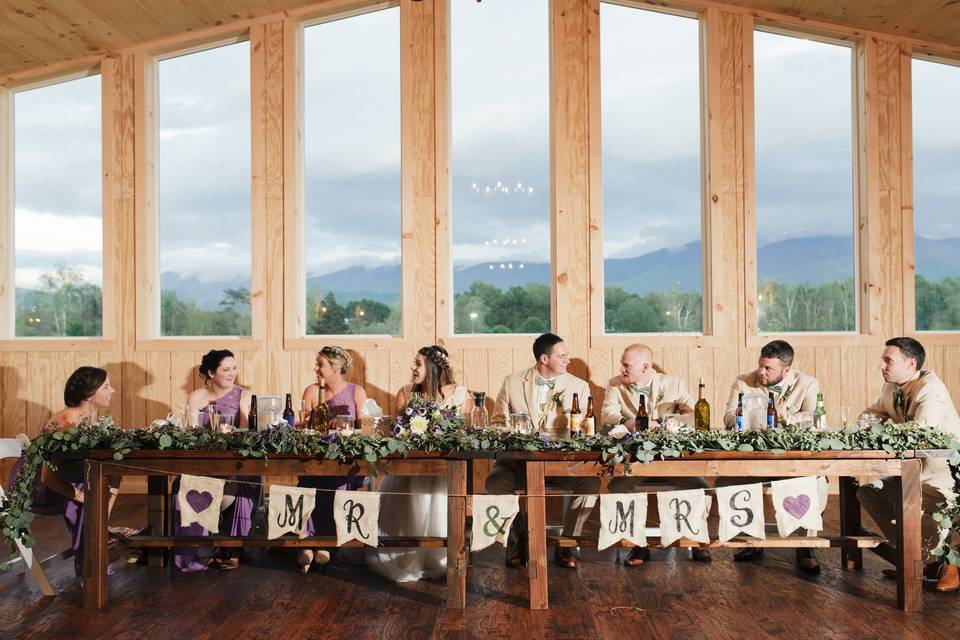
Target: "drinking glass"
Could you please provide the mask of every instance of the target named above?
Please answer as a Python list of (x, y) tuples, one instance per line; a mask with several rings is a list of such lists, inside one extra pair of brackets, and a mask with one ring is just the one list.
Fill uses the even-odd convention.
[(812, 411), (802, 411), (797, 414), (797, 417), (799, 425), (804, 428), (810, 429), (812, 430), (814, 426), (814, 415)]
[(522, 434), (528, 435), (532, 434), (532, 422), (529, 415), (525, 413), (515, 413), (510, 415), (510, 424), (513, 431)]
[(308, 405), (307, 401), (301, 399), (299, 402), (299, 422), (301, 426), (306, 425), (308, 421), (309, 417), (309, 412)]
[(852, 416), (852, 407), (848, 406), (840, 406), (841, 421), (841, 425), (843, 428), (847, 428), (849, 424), (850, 419)]
[(870, 428), (873, 424), (881, 422), (881, 418), (877, 415), (869, 412), (864, 412), (859, 416), (858, 421), (858, 427), (862, 429)]
[(219, 432), (225, 434), (230, 433), (235, 429), (237, 413), (233, 412), (231, 413), (224, 413), (218, 414), (219, 418)]
[(354, 418), (348, 415), (335, 416), (333, 420), (333, 428), (338, 434), (344, 436), (351, 435), (354, 430)]
[(222, 417), (220, 413), (209, 413), (209, 426), (212, 432), (216, 432), (220, 431), (221, 417)]
[(548, 402), (540, 402), (539, 405), (540, 418), (538, 427), (538, 431), (545, 432), (546, 428), (547, 414)]
[(187, 410), (189, 411), (185, 411), (185, 418), (186, 426), (190, 428), (196, 428), (200, 426), (201, 422), (200, 416), (201, 412), (197, 410), (191, 411)]

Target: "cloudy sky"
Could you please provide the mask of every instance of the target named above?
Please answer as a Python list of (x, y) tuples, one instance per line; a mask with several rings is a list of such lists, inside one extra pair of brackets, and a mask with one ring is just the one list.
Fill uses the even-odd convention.
[[(454, 259), (458, 267), (490, 260), (549, 260), (549, 137), (547, 1), (536, 0), (453, 0), (451, 14), (451, 116)], [(399, 255), (399, 10), (393, 9), (307, 28), (305, 86), (306, 257), (309, 273), (318, 275), (356, 264), (372, 265), (395, 262)], [(700, 238), (698, 25), (695, 20), (604, 4), (601, 9), (604, 242), (607, 257), (628, 257), (687, 243)], [(242, 43), (160, 62), (160, 152), (161, 269), (204, 280), (250, 279), (249, 44)], [(755, 37), (758, 240), (762, 243), (817, 234), (850, 235), (852, 228), (850, 49), (759, 32)], [(78, 263), (92, 281), (101, 282), (99, 76), (15, 94), (16, 284), (34, 286), (40, 273), (58, 262)], [(919, 61), (914, 64), (917, 233), (937, 237), (960, 237), (960, 125), (952, 113), (960, 100), (960, 68)]]

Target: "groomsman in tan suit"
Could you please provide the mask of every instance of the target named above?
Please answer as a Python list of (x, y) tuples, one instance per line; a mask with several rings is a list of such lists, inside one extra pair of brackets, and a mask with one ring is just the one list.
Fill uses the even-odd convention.
[(816, 406), (816, 397), (820, 390), (819, 383), (814, 377), (792, 368), (794, 351), (790, 344), (782, 340), (775, 340), (765, 345), (761, 350), (757, 369), (739, 376), (732, 386), (724, 414), (724, 426), (729, 429), (734, 427), (739, 393), (759, 393), (767, 397), (770, 392), (774, 392), (774, 403), (780, 422), (788, 424), (795, 420), (800, 412), (807, 411), (813, 412)]
[[(960, 439), (960, 417), (945, 385), (933, 371), (922, 369), (925, 358), (925, 349), (917, 340), (907, 337), (899, 337), (888, 340), (882, 353), (880, 369), (885, 382), (879, 399), (864, 411), (896, 423), (914, 421), (929, 424)], [(938, 503), (951, 502), (955, 499), (954, 482), (947, 461), (941, 458), (922, 459), (921, 481), (922, 485), (922, 508), (921, 529), (925, 548), (932, 549), (939, 542), (938, 529), (930, 514), (936, 511)], [(894, 508), (900, 492), (900, 477), (882, 479), (860, 487), (857, 494), (862, 506), (869, 512), (890, 542), (896, 541), (898, 533)], [(938, 591), (960, 591), (960, 574), (957, 566), (944, 564), (938, 567), (934, 564), (928, 567), (927, 576), (936, 571)], [(885, 575), (896, 577), (895, 569), (884, 570)]]
[[(606, 387), (601, 413), (602, 422), (601, 433), (608, 433), (619, 424), (632, 433), (636, 431), (636, 417), (642, 395), (649, 420), (650, 428), (660, 428), (665, 414), (678, 414), (683, 422), (692, 423), (695, 401), (689, 392), (686, 384), (681, 378), (660, 373), (653, 368), (653, 352), (646, 344), (636, 343), (625, 348), (620, 360), (620, 375), (611, 379)], [(649, 477), (617, 477), (610, 480), (608, 491), (612, 493), (631, 493), (639, 490), (644, 482), (667, 483), (683, 489), (706, 488), (707, 484), (703, 478), (693, 477), (659, 478)], [(633, 547), (624, 561), (625, 566), (640, 566), (650, 558), (649, 548)], [(692, 559), (701, 562), (711, 562), (709, 550), (693, 547)]]
[[(531, 368), (506, 376), (497, 397), (491, 422), (506, 423), (511, 413), (527, 413), (540, 432), (550, 437), (566, 435), (566, 417), (564, 412), (570, 410), (574, 393), (579, 394), (580, 405), (584, 407), (591, 392), (587, 382), (566, 372), (570, 359), (568, 348), (561, 337), (551, 333), (545, 333), (537, 338), (533, 345), (534, 364)], [(497, 461), (486, 480), (486, 491), (491, 494), (511, 494), (522, 484), (521, 468), (513, 463)], [(568, 537), (579, 535), (596, 501), (596, 496), (575, 495), (564, 517), (563, 536)], [(511, 526), (506, 555), (507, 566), (522, 566), (526, 561), (526, 524), (519, 516)], [(597, 494), (601, 482), (595, 477), (565, 478), (556, 478), (552, 481), (569, 489), (575, 494)], [(558, 546), (555, 551), (555, 560), (561, 567), (577, 567), (572, 549)]]
[[(820, 387), (816, 378), (792, 368), (794, 357), (794, 350), (790, 344), (782, 340), (775, 340), (766, 344), (761, 350), (757, 369), (739, 376), (733, 383), (724, 414), (724, 425), (729, 429), (735, 426), (739, 393), (759, 393), (768, 397), (770, 393), (774, 393), (774, 405), (781, 424), (794, 422), (801, 411), (814, 411)], [(796, 548), (796, 562), (799, 568), (807, 573), (816, 574), (820, 572), (820, 566), (811, 548)], [(736, 561), (746, 561), (763, 557), (763, 547), (737, 549), (733, 556)], [(720, 478), (717, 486), (725, 486), (768, 481), (776, 478)], [(821, 511), (826, 507), (826, 482), (821, 478)]]

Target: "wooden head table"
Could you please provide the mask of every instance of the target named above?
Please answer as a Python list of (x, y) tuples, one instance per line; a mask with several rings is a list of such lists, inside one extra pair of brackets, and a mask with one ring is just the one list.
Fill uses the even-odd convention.
[[(927, 457), (948, 457), (951, 451), (906, 451), (901, 458), (883, 451), (838, 451), (820, 452), (788, 451), (782, 454), (763, 452), (712, 452), (686, 455), (680, 458), (632, 465), (628, 474), (619, 466), (614, 474), (642, 477), (758, 477), (840, 476), (840, 513), (841, 537), (812, 537), (769, 538), (765, 540), (735, 538), (725, 544), (713, 539), (708, 545), (681, 541), (678, 546), (733, 547), (742, 546), (765, 547), (841, 547), (841, 565), (846, 569), (862, 569), (862, 548), (870, 548), (898, 566), (897, 603), (903, 611), (919, 611), (922, 607), (921, 494), (921, 459)], [(571, 453), (499, 454), (499, 458), (511, 458), (525, 461), (526, 471), (530, 605), (532, 609), (548, 609), (547, 547), (544, 495), (545, 477), (591, 476), (604, 474), (596, 452)], [(860, 507), (853, 478), (858, 476), (892, 476), (901, 478), (900, 501), (896, 506), (898, 533), (895, 551), (876, 536), (865, 536), (860, 523)], [(566, 546), (596, 544), (596, 539), (559, 539), (556, 543)], [(619, 546), (634, 546), (627, 542)]]
[[(882, 451), (849, 451), (813, 452), (791, 451), (778, 455), (767, 452), (715, 452), (686, 455), (680, 458), (633, 464), (629, 474), (619, 465), (614, 474), (642, 477), (758, 477), (840, 476), (840, 537), (795, 537), (760, 540), (735, 538), (725, 544), (715, 540), (705, 546), (840, 547), (844, 569), (862, 569), (862, 548), (870, 548), (898, 566), (897, 605), (905, 611), (918, 611), (922, 608), (921, 503), (920, 469), (922, 457), (948, 457), (949, 451), (906, 451), (902, 458)], [(305, 455), (271, 455), (269, 460), (244, 457), (233, 451), (132, 451), (119, 462), (113, 460), (111, 451), (90, 451), (86, 459), (86, 512), (84, 516), (84, 607), (98, 610), (107, 603), (107, 534), (108, 476), (151, 475), (150, 524), (154, 535), (130, 539), (130, 546), (152, 548), (179, 546), (247, 546), (328, 547), (336, 545), (335, 538), (274, 539), (216, 537), (168, 538), (164, 508), (167, 477), (170, 473), (212, 476), (257, 475), (305, 475), (324, 476), (373, 475), (372, 466), (364, 462), (345, 464)], [(513, 460), (525, 463), (530, 600), (531, 609), (548, 609), (547, 546), (544, 494), (546, 477), (589, 476), (606, 474), (598, 452), (554, 453), (515, 452), (409, 453), (406, 458), (395, 456), (377, 462), (378, 473), (412, 476), (446, 475), (448, 479), (448, 538), (380, 538), (381, 546), (416, 547), (447, 547), (447, 607), (461, 609), (465, 607), (467, 558), (466, 521), (467, 461), (478, 458)], [(860, 508), (853, 476), (892, 476), (901, 478), (900, 500), (896, 507), (899, 528), (896, 551), (883, 544), (881, 538), (864, 535), (860, 525)], [(566, 546), (596, 544), (596, 540), (559, 538), (556, 543)], [(678, 546), (696, 546), (700, 544), (681, 541)]]
[[(273, 540), (219, 536), (169, 537), (165, 510), (168, 476), (183, 474), (210, 476), (264, 476), (266, 485), (268, 476), (357, 476), (374, 475), (373, 466), (363, 461), (347, 464), (306, 455), (274, 454), (267, 460), (242, 456), (235, 451), (144, 451), (131, 451), (120, 461), (113, 460), (113, 451), (90, 451), (86, 459), (85, 482), (83, 597), (85, 609), (100, 609), (107, 604), (107, 521), (109, 492), (107, 478), (111, 476), (147, 475), (149, 496), (148, 515), (152, 535), (129, 538), (128, 546), (151, 549), (187, 546), (250, 547), (336, 547), (336, 539), (331, 537), (313, 537), (301, 539), (283, 537)], [(446, 476), (448, 481), (448, 538), (428, 537), (380, 538), (380, 547), (447, 547), (447, 607), (463, 609), (466, 596), (466, 557), (465, 527), (467, 479), (467, 462), (461, 459), (447, 458), (437, 453), (411, 452), (405, 457), (393, 456), (376, 463), (376, 473), (406, 476)], [(162, 556), (152, 556), (151, 564), (162, 564)], [(362, 546), (358, 541), (351, 541), (344, 546)]]

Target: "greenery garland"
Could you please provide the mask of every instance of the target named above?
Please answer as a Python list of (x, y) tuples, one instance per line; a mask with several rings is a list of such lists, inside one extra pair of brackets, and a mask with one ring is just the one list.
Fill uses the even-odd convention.
[[(817, 432), (797, 426), (751, 432), (714, 431), (673, 433), (660, 429), (617, 438), (601, 434), (576, 440), (551, 438), (543, 434), (526, 435), (498, 429), (475, 430), (466, 426), (461, 418), (437, 413), (430, 415), (430, 427), (421, 433), (395, 427), (390, 435), (321, 435), (308, 430), (294, 429), (283, 423), (260, 432), (240, 431), (224, 434), (204, 429), (184, 429), (167, 422), (157, 422), (149, 428), (125, 430), (115, 427), (109, 417), (95, 424), (62, 430), (47, 428), (31, 441), (8, 496), (0, 505), (3, 538), (12, 544), (18, 539), (26, 546), (32, 546), (30, 505), (41, 465), (55, 468), (51, 460), (58, 455), (80, 455), (89, 450), (113, 450), (116, 461), (135, 450), (183, 450), (236, 451), (243, 456), (267, 458), (272, 454), (292, 453), (345, 462), (364, 460), (372, 464), (387, 456), (415, 451), (438, 452), (559, 452), (598, 451), (604, 465), (643, 463), (706, 451), (764, 451), (777, 454), (792, 451), (882, 450), (893, 454), (922, 449), (950, 449), (954, 452), (948, 461), (956, 486), (956, 496), (960, 496), (960, 442), (940, 430), (915, 423), (875, 425), (865, 429), (850, 428), (836, 432)], [(950, 532), (960, 535), (960, 497), (933, 515), (944, 541), (932, 553), (950, 564), (960, 565), (960, 549), (950, 545)]]

